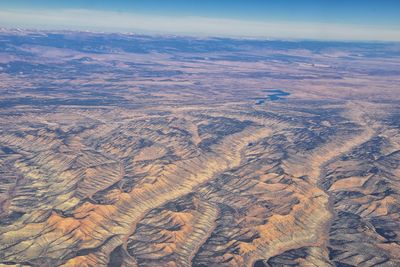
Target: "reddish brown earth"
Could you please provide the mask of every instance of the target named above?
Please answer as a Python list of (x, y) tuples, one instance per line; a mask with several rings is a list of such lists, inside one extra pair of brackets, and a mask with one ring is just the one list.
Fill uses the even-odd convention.
[(129, 35), (109, 35), (67, 32), (15, 32), (2, 30), (0, 37), (0, 266), (400, 266), (400, 44), (299, 42), (216, 39)]

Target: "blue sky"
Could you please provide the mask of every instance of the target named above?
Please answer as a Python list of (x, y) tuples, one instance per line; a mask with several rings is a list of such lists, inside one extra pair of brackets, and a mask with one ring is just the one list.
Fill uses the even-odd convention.
[(186, 34), (197, 35), (214, 35), (246, 37), (305, 39), (374, 40), (391, 40), (400, 41), (400, 0), (274, 0), (162, 0), (115, 0), (111, 1), (97, 0), (0, 0), (0, 26), (9, 27), (111, 31)]

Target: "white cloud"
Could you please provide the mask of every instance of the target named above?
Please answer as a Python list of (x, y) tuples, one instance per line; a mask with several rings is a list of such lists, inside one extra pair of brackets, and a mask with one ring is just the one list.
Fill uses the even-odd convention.
[(342, 24), (293, 22), (262, 22), (232, 19), (200, 17), (181, 17), (146, 15), (123, 12), (67, 9), (59, 10), (7, 10), (0, 10), (0, 25), (6, 27), (16, 27), (50, 29), (64, 29), (132, 32), (167, 33), (192, 35), (246, 37), (269, 38), (302, 39), (340, 40), (368, 40), (391, 41), (400, 41), (400, 28), (389, 29), (381, 27), (372, 27)]

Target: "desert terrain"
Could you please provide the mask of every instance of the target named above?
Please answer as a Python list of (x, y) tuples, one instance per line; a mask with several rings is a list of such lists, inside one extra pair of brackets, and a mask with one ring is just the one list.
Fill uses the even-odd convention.
[(0, 266), (272, 266), (400, 266), (400, 43), (368, 43), (264, 40), (70, 32), (3, 30), (0, 37)]

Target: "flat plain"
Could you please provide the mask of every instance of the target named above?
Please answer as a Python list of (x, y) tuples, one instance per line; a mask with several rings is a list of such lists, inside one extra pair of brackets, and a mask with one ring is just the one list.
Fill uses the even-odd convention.
[(336, 266), (400, 266), (400, 43), (369, 43), (261, 40), (67, 32), (0, 30), (0, 266)]

